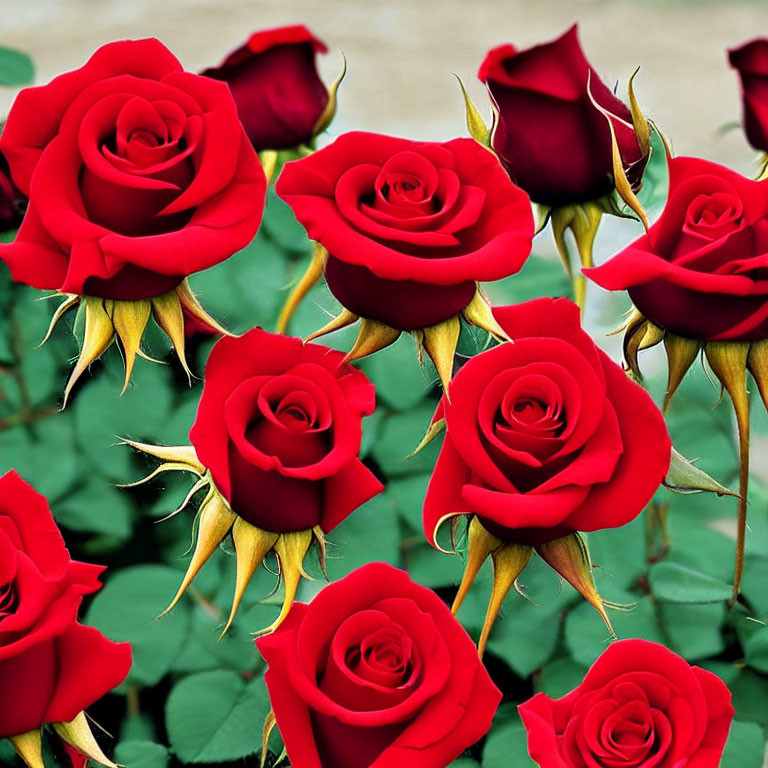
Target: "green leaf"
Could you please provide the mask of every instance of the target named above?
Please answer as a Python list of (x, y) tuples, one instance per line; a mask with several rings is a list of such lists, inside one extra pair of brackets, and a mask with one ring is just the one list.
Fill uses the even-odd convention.
[(112, 640), (131, 642), (133, 650), (133, 664), (127, 681), (147, 685), (156, 685), (172, 666), (189, 632), (190, 617), (188, 602), (183, 598), (170, 614), (160, 620), (154, 619), (169, 603), (179, 586), (182, 576), (179, 571), (164, 566), (152, 565), (138, 565), (116, 571), (108, 579), (102, 590), (96, 595), (86, 615), (86, 623), (96, 626)]
[(370, 562), (381, 561), (396, 565), (400, 560), (399, 539), (394, 510), (380, 494), (356, 510), (328, 535), (327, 568), (331, 581), (341, 578), (360, 566)]
[(587, 671), (587, 667), (577, 663), (569, 658), (560, 658), (545, 664), (537, 678), (537, 690), (541, 691), (553, 698), (560, 698), (581, 684)]
[(534, 768), (538, 765), (528, 756), (527, 735), (519, 716), (515, 712), (513, 719), (505, 721), (492, 729), (486, 741), (483, 752), (482, 768), (511, 768)]
[(768, 582), (768, 558), (752, 556), (745, 557), (744, 575), (742, 585), (742, 593), (757, 614), (762, 615), (768, 615), (768, 591), (765, 587)]
[(235, 671), (215, 670), (188, 676), (176, 684), (169, 695), (166, 706), (166, 723), (170, 744), (179, 759), (187, 763), (207, 763), (239, 760), (260, 750), (262, 724), (269, 710), (268, 698), (263, 678), (259, 676), (247, 684)]
[[(585, 666), (590, 666), (607, 647), (611, 641), (610, 636), (602, 620), (593, 607), (585, 601), (568, 613), (565, 625), (566, 644), (574, 660)], [(625, 611), (609, 610), (609, 616), (619, 638), (641, 638), (664, 644), (664, 638), (658, 625), (651, 598), (646, 597), (639, 600), (633, 609)], [(632, 595), (625, 595), (622, 602), (628, 603), (632, 599)]]
[(652, 593), (659, 599), (679, 603), (701, 603), (716, 602), (727, 600), (731, 595), (732, 587), (725, 582), (676, 562), (665, 560), (652, 566), (649, 573), (650, 584)]
[(733, 721), (721, 763), (721, 768), (762, 768), (765, 752), (765, 741), (763, 729), (755, 723)]
[(664, 485), (674, 491), (683, 493), (704, 492), (712, 492), (718, 495), (728, 495), (738, 497), (737, 493), (722, 485), (685, 458), (673, 447), (671, 453), (670, 467), (664, 480)]
[(725, 642), (722, 632), (722, 627), (726, 614), (725, 602), (713, 604), (709, 603), (689, 604), (662, 602), (659, 607), (662, 624), (669, 638), (669, 645), (676, 652), (691, 661), (718, 655), (725, 649)]
[[(118, 483), (125, 483), (138, 479), (133, 463), (133, 450), (119, 443), (119, 438), (127, 437), (144, 442), (164, 443), (165, 423), (173, 413), (175, 397), (172, 393), (171, 367), (138, 359), (128, 390), (121, 397), (122, 377), (118, 367), (107, 371), (108, 365), (94, 364), (94, 379), (86, 383), (74, 396), (73, 408), (77, 443), (82, 453), (100, 473)], [(106, 356), (113, 354), (119, 356), (118, 349), (107, 350)]]
[(90, 477), (84, 486), (60, 499), (54, 509), (54, 516), (59, 524), (73, 531), (86, 532), (111, 536), (121, 541), (129, 538), (132, 530), (132, 507), (126, 494), (108, 483), (104, 478)]
[(437, 376), (432, 365), (419, 366), (417, 349), (413, 339), (407, 334), (401, 334), (400, 338), (392, 345), (361, 361), (360, 366), (369, 378), (376, 382), (376, 390), (377, 400), (398, 411), (409, 411), (426, 397), (437, 381)]
[(0, 85), (9, 86), (21, 86), (29, 84), (34, 80), (35, 70), (33, 62), (30, 56), (22, 51), (6, 47), (0, 47)]
[(124, 765), (128, 768), (166, 768), (169, 761), (169, 753), (167, 747), (148, 741), (123, 741), (116, 746), (114, 760), (119, 764)]
[(435, 439), (416, 455), (408, 458), (409, 454), (418, 446), (428, 428), (434, 412), (434, 406), (430, 403), (423, 403), (407, 413), (397, 413), (389, 415), (382, 423), (378, 442), (373, 446), (372, 453), (385, 475), (393, 477), (411, 474), (433, 472), (441, 441)]

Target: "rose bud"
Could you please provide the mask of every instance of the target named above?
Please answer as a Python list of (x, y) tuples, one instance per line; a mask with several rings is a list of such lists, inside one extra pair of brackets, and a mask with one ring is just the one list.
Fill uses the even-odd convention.
[(65, 390), (65, 400), (78, 377), (118, 338), (124, 351), (126, 387), (150, 315), (168, 335), (185, 369), (183, 319), (185, 312), (224, 332), (204, 311), (188, 287), (187, 276), (224, 260), (251, 242), (260, 222), (266, 187), (265, 175), (239, 121), (235, 104), (226, 85), (182, 70), (180, 63), (157, 39), (113, 42), (100, 48), (83, 67), (55, 78), (47, 85), (25, 89), (17, 96), (0, 139), (0, 148), (8, 159), (14, 183), (31, 199), (15, 243), (0, 246), (0, 257), (8, 264), (13, 280), (60, 294), (65, 299), (54, 314), (50, 329), (67, 310), (82, 303), (85, 309), (84, 337), (79, 357)]
[(595, 662), (580, 685), (562, 698), (553, 699), (541, 692), (518, 707), (528, 738), (529, 755), (542, 768), (581, 768), (585, 766), (610, 766), (614, 768), (640, 768), (644, 766), (688, 766), (698, 768), (719, 768), (734, 713), (730, 691), (717, 675), (688, 663), (661, 644), (639, 639), (629, 639), (612, 643)]
[(438, 529), (444, 522), (471, 515), (466, 568), (453, 609), (457, 611), (484, 561), (491, 555), (494, 563), (494, 587), (479, 645), (481, 653), (505, 596), (535, 551), (593, 605), (611, 628), (603, 603), (594, 586), (587, 547), (578, 533), (622, 526), (635, 518), (652, 497), (670, 468), (671, 443), (662, 415), (644, 389), (626, 376), (581, 328), (578, 307), (568, 300), (543, 298), (493, 310), (497, 321), (515, 342), (501, 344), (470, 358), (454, 377), (435, 414), (435, 427), (445, 426), (445, 438), (426, 494), (423, 519), (426, 537), (435, 547)]
[[(521, 51), (508, 44), (491, 50), (481, 65), (477, 77), (487, 85), (494, 113), (494, 126), (489, 139), (491, 147), (514, 182), (524, 189), (542, 209), (542, 225), (550, 214), (559, 252), (570, 275), (570, 259), (564, 237), (566, 228), (572, 230), (583, 265), (592, 266), (592, 246), (603, 212), (618, 212), (614, 190), (643, 218), (644, 214), (634, 194), (641, 186), (642, 175), (650, 153), (650, 130), (635, 101), (630, 79), (629, 94), (631, 109), (618, 99), (600, 79), (582, 51), (576, 24), (558, 39)], [(580, 275), (574, 284), (578, 304), (582, 306), (584, 298), (584, 280)]]
[(502, 696), (480, 662), (469, 636), (434, 592), (411, 581), (407, 573), (381, 562), (365, 565), (322, 590), (309, 605), (296, 602), (279, 630), (255, 641), (268, 665), (265, 677), (275, 719), (265, 725), (264, 754), (271, 727), (278, 725), (290, 763), (295, 768), (394, 768), (409, 766), (444, 768), (487, 732)]
[(756, 149), (768, 153), (768, 38), (757, 38), (728, 52), (730, 65), (737, 70), (741, 81), (744, 127), (748, 141)]
[(363, 373), (343, 362), (343, 353), (296, 339), (254, 329), (240, 337), (222, 339), (213, 347), (206, 367), (203, 390), (195, 422), (189, 432), (191, 446), (164, 447), (125, 441), (130, 445), (165, 462), (139, 484), (166, 470), (186, 470), (198, 478), (178, 513), (198, 490), (207, 490), (200, 510), (196, 546), (183, 583), (165, 613), (171, 610), (217, 546), (231, 532), (237, 559), (236, 587), (231, 612), (223, 634), (229, 629), (251, 576), (270, 550), (276, 553), (285, 591), (283, 610), (269, 631), (279, 625), (289, 610), (303, 572), (302, 562), (313, 542), (317, 543), (324, 569), (324, 536), (358, 507), (384, 489), (382, 485), (358, 458), (362, 435), (361, 417), (374, 413), (375, 389)]
[(132, 665), (130, 644), (112, 642), (94, 628), (77, 623), (77, 613), (84, 595), (98, 591), (103, 567), (72, 561), (46, 501), (13, 470), (0, 477), (0, 692), (0, 738), (8, 738), (24, 762), (31, 768), (42, 768), (42, 729), (48, 723), (63, 741), (84, 755), (107, 766), (115, 766), (103, 753), (92, 735), (84, 710), (123, 681)]
[(389, 345), (404, 331), (411, 332), (432, 359), (444, 384), (450, 379), (462, 318), (504, 339), (479, 289), (478, 281), (497, 280), (518, 272), (530, 252), (534, 224), (527, 195), (511, 183), (493, 155), (468, 138), (441, 143), (424, 143), (374, 134), (348, 133), (315, 154), (287, 164), (276, 184), (276, 192), (289, 204), (311, 239), (319, 243), (312, 266), (287, 302), (279, 327), (284, 329), (295, 305), (324, 272), (329, 289), (343, 306), (342, 313), (310, 339), (361, 320), (357, 341), (346, 359), (357, 359)]
[(588, 277), (609, 290), (627, 290), (637, 309), (625, 327), (624, 348), (628, 366), (639, 377), (638, 351), (655, 345), (663, 340), (669, 364), (667, 389), (664, 407), (665, 411), (685, 374), (703, 349), (711, 368), (729, 394), (736, 410), (740, 447), (740, 478), (737, 549), (733, 601), (738, 597), (743, 565), (749, 456), (749, 400), (746, 385), (746, 370), (752, 373), (765, 404), (768, 398), (768, 283), (764, 278), (764, 265), (768, 256), (768, 183), (750, 180), (724, 167), (702, 159), (681, 157), (669, 159), (669, 196), (662, 215), (649, 231), (605, 264), (585, 271)]
[(260, 31), (253, 34), (244, 45), (228, 55), (218, 67), (207, 69), (201, 74), (226, 82), (229, 86), (237, 106), (239, 115), (249, 140), (257, 151), (290, 149), (307, 144), (329, 124), (335, 112), (337, 82), (329, 91), (319, 77), (316, 66), (316, 54), (327, 52), (327, 47), (304, 26), (296, 25)]

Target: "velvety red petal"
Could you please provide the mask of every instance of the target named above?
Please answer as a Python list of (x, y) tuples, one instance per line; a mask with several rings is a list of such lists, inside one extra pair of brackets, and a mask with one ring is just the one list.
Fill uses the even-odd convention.
[(55, 690), (45, 716), (46, 722), (68, 722), (104, 695), (123, 682), (131, 667), (131, 647), (129, 643), (116, 643), (111, 641), (95, 628), (74, 624), (69, 630), (55, 640), (56, 660), (58, 676)]
[(384, 490), (384, 486), (359, 459), (355, 459), (345, 467), (323, 481), (323, 511), (320, 525), (324, 532), (328, 533), (360, 506)]

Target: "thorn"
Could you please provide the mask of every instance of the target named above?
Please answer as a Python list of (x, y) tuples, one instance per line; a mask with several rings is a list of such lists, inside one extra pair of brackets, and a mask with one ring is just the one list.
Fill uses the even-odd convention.
[(270, 708), (264, 722), (262, 734), (260, 761), (260, 768), (265, 768), (268, 751), (268, 745), (270, 736), (277, 724), (275, 715), (273, 709)]
[(45, 768), (42, 755), (42, 736), (41, 729), (36, 729), (18, 735), (9, 737), (9, 741), (19, 756), (29, 768)]
[(671, 401), (684, 376), (695, 360), (700, 348), (700, 343), (694, 340), (668, 333), (664, 337), (664, 343), (668, 360), (668, 383), (663, 405), (662, 411), (665, 415)]
[(481, 523), (477, 516), (473, 516), (468, 526), (468, 540), (464, 572), (451, 609), (452, 613), (456, 615), (476, 578), (485, 560), (497, 549), (503, 545), (502, 541), (488, 532)]
[(592, 570), (592, 564), (586, 542), (577, 531), (564, 537), (541, 544), (535, 545), (536, 552), (562, 577), (567, 581), (597, 610), (612, 636), (617, 638), (605, 608), (604, 602), (597, 591)]
[[(458, 518), (465, 516), (465, 513), (459, 512), (452, 512), (444, 515), (439, 519), (434, 528), (430, 542), (436, 549), (445, 554), (454, 555), (458, 554), (455, 549), (453, 530), (454, 521)], [(451, 543), (454, 548), (453, 550), (447, 550), (441, 547), (438, 542), (438, 535), (441, 528), (446, 521), (451, 521)]]
[(335, 115), (337, 109), (338, 99), (338, 89), (346, 74), (347, 70), (347, 59), (343, 52), (341, 52), (343, 62), (341, 71), (328, 90), (329, 97), (325, 107), (316, 122), (313, 128), (313, 136), (320, 134), (329, 126)]
[(145, 329), (151, 313), (151, 302), (147, 300), (139, 300), (135, 301), (115, 301), (112, 317), (113, 326), (123, 348), (125, 359), (125, 375), (124, 384), (121, 394), (125, 392), (128, 386), (136, 357)]
[(502, 341), (513, 341), (498, 323), (493, 315), (491, 306), (483, 296), (479, 287), (478, 288), (469, 304), (461, 313), (467, 322), (486, 331)]
[(147, 444), (131, 440), (127, 438), (119, 438), (122, 444), (127, 445), (137, 450), (164, 461), (172, 462), (176, 462), (189, 465), (196, 474), (202, 475), (207, 470), (198, 459), (195, 450), (193, 446), (168, 446)]
[(223, 336), (236, 336), (227, 330), (205, 311), (190, 286), (187, 277), (175, 289), (183, 310), (211, 328)]
[(184, 318), (181, 301), (178, 292), (174, 290), (151, 300), (152, 310), (156, 322), (170, 339), (179, 360), (191, 383), (192, 375), (186, 360), (185, 351)]
[(454, 76), (458, 82), (464, 100), (466, 116), (466, 123), (469, 133), (478, 143), (487, 148), (490, 148), (490, 132), (480, 113), (472, 101), (460, 77), (454, 73)]
[(494, 551), (492, 555), (494, 573), (492, 590), (481, 634), (478, 643), (478, 654), (481, 659), (484, 654), (492, 627), (499, 613), (504, 600), (512, 587), (530, 560), (533, 550), (532, 546), (513, 543), (505, 543)]
[(62, 740), (93, 760), (111, 768), (118, 768), (117, 764), (107, 758), (95, 739), (88, 723), (84, 712), (80, 712), (73, 720), (67, 723), (53, 723), (53, 728)]
[(651, 150), (650, 138), (651, 130), (650, 125), (644, 116), (640, 108), (635, 95), (633, 86), (634, 80), (640, 70), (639, 65), (630, 78), (628, 84), (628, 93), (630, 109), (634, 131), (641, 151), (644, 156), (649, 155)]
[[(53, 315), (46, 333), (44, 337), (35, 349), (41, 348), (50, 337), (55, 327), (60, 319), (69, 309), (75, 307), (81, 300), (81, 296), (72, 294), (66, 296), (65, 300), (57, 307)], [(56, 297), (61, 294), (51, 294), (53, 295), (41, 297), (43, 299)]]
[(446, 396), (449, 400), (449, 386), (453, 373), (453, 365), (461, 329), (461, 323), (457, 315), (436, 325), (423, 329), (424, 337), (423, 343), (426, 351), (433, 362), (440, 378)]
[(357, 338), (353, 347), (346, 355), (343, 361), (345, 363), (367, 356), (383, 349), (395, 342), (402, 332), (378, 321), (362, 318)]
[(267, 553), (272, 549), (280, 534), (263, 531), (237, 516), (232, 527), (232, 531), (237, 563), (234, 595), (229, 617), (226, 624), (219, 637), (220, 640), (227, 632), (231, 626), (247, 586), (251, 579), (256, 569), (262, 562)]
[(303, 561), (312, 542), (313, 534), (312, 530), (307, 530), (281, 534), (274, 546), (278, 560), (282, 579), (284, 583), (285, 593), (282, 608), (278, 617), (270, 626), (255, 633), (256, 637), (274, 632), (286, 618), (294, 601), (301, 577), (310, 578), (303, 569)]
[(168, 614), (178, 602), (187, 588), (233, 526), (237, 516), (231, 511), (221, 495), (215, 490), (201, 507), (200, 518), (195, 549), (181, 585), (175, 596), (167, 608), (159, 614), (158, 619)]
[(305, 342), (309, 342), (319, 337), (346, 327), (356, 322), (359, 318), (344, 307), (341, 313), (320, 329), (314, 332), (305, 338)]
[(69, 396), (74, 385), (88, 366), (102, 355), (114, 340), (115, 333), (111, 315), (113, 301), (92, 297), (84, 297), (85, 309), (85, 327), (83, 344), (76, 364), (65, 387), (62, 410), (65, 410)]
[(591, 73), (589, 73), (587, 83), (587, 93), (593, 105), (606, 119), (611, 136), (613, 177), (616, 190), (621, 198), (640, 219), (647, 232), (649, 228), (649, 224), (643, 207), (633, 190), (626, 175), (612, 120), (617, 118), (600, 105), (594, 98), (591, 91)]
[(747, 499), (749, 474), (750, 416), (749, 395), (746, 388), (746, 372), (751, 344), (747, 342), (707, 342), (704, 347), (707, 360), (714, 373), (730, 396), (736, 414), (739, 449), (739, 497), (737, 509), (737, 538), (733, 590), (729, 605), (732, 609), (739, 597), (743, 573), (747, 515)]
[(750, 346), (747, 361), (747, 366), (757, 384), (760, 395), (767, 410), (768, 408), (768, 340), (752, 342)]
[(406, 460), (412, 458), (422, 450), (446, 428), (446, 418), (441, 418), (431, 424), (426, 433), (418, 445), (406, 458)]
[(286, 333), (290, 319), (301, 302), (322, 276), (328, 256), (327, 250), (319, 243), (315, 243), (312, 257), (305, 273), (291, 291), (280, 313), (276, 326), (276, 333), (281, 334)]

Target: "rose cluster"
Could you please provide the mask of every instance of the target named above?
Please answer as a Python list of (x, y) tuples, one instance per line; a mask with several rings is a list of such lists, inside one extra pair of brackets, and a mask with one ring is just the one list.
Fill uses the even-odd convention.
[[(555, 40), (523, 51), (506, 44), (489, 51), (479, 69), (494, 118), (490, 130), (462, 87), (471, 137), (429, 142), (353, 130), (317, 149), (318, 138), (335, 115), (339, 81), (326, 87), (315, 65), (326, 44), (299, 25), (255, 33), (217, 66), (194, 75), (157, 39), (109, 43), (80, 68), (18, 94), (0, 138), (0, 228), (19, 231), (0, 251), (14, 281), (61, 296), (46, 339), (66, 310), (80, 305), (77, 360), (65, 389), (64, 404), (83, 373), (117, 340), (123, 354), (127, 387), (151, 317), (168, 337), (189, 377), (184, 340), (199, 330), (222, 337), (209, 347), (202, 388), (184, 446), (123, 440), (156, 466), (136, 486), (170, 470), (195, 478), (179, 513), (200, 492), (189, 567), (163, 615), (174, 608), (221, 544), (235, 552), (234, 568), (221, 571), (234, 593), (220, 633), (239, 632), (235, 617), (260, 564), (272, 568), (282, 588), (272, 624), (255, 632), (260, 659), (233, 684), (263, 672), (270, 703), (261, 747), (264, 765), (275, 726), (293, 768), (444, 768), (484, 739), (503, 700), (517, 696), (482, 658), (503, 603), (535, 553), (613, 625), (595, 580), (586, 533), (626, 526), (639, 516), (663, 483), (676, 490), (730, 492), (675, 452), (663, 413), (642, 385), (637, 352), (663, 340), (670, 363), (664, 410), (700, 350), (736, 406), (740, 462), (736, 564), (731, 608), (739, 598), (744, 560), (749, 453), (748, 371), (768, 404), (768, 180), (747, 178), (705, 159), (672, 156), (663, 138), (642, 113), (630, 77), (626, 103), (604, 84), (580, 47), (576, 25)], [(83, 598), (99, 589), (101, 568), (71, 559), (46, 501), (12, 471), (0, 481), (0, 731), (30, 768), (43, 768), (42, 728), (51, 724), (77, 768), (92, 759), (113, 767), (92, 734), (83, 711), (127, 678), (131, 648), (77, 622)], [(609, 644), (573, 691), (556, 700), (540, 691), (519, 706), (531, 758), (543, 768), (717, 768), (734, 714), (730, 691), (719, 677), (655, 642), (629, 638)], [(423, 540), (440, 550), (443, 525), (450, 528), (452, 550), (464, 541), (464, 571), (456, 592), (432, 591), (389, 563), (368, 562), (299, 603), (314, 555), (326, 576), (328, 535), (386, 488), (381, 463), (364, 438), (364, 419), (377, 424), (375, 381), (353, 363), (393, 344), (404, 333), (414, 336), (418, 358), (440, 389), (419, 450), (443, 436), (422, 504)], [(205, 312), (186, 278), (228, 259), (254, 241), (273, 177), (275, 192), (315, 244), (305, 272), (288, 295), (274, 334), (258, 326), (233, 335)], [(515, 277), (530, 256), (537, 217), (540, 230), (549, 220), (577, 302), (546, 296), (495, 307), (480, 284)], [(565, 232), (572, 232), (585, 275), (608, 290), (627, 290), (634, 305), (624, 342), (628, 372), (604, 352), (582, 327), (585, 278), (573, 274)], [(742, 79), (746, 134), (754, 146), (768, 153), (768, 41), (755, 41), (729, 54)], [(647, 231), (605, 263), (594, 267), (592, 247), (604, 214), (638, 217)], [(285, 335), (301, 301), (322, 280), (341, 308), (305, 339)], [(669, 186), (666, 207), (651, 227), (638, 195), (653, 150), (666, 148)], [(493, 565), (490, 599), (476, 644), (456, 615), (489, 557)], [(357, 336), (343, 352), (312, 341), (357, 323)], [(397, 528), (387, 492), (374, 525)], [(219, 618), (219, 607), (191, 588), (200, 609)], [(649, 538), (665, 523), (659, 511), (647, 514)], [(643, 576), (632, 589), (652, 590)], [(257, 240), (250, 258), (263, 260)]]

